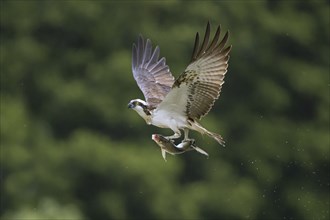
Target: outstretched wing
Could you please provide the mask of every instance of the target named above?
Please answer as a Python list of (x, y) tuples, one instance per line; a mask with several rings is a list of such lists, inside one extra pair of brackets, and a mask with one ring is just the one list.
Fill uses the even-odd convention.
[(209, 42), (210, 30), (210, 25), (208, 22), (204, 39), (201, 46), (199, 40), (199, 33), (196, 34), (195, 44), (191, 60), (191, 62), (183, 73), (176, 80), (171, 91), (160, 105), (159, 107), (166, 108), (171, 111), (175, 111), (180, 114), (184, 114), (188, 117), (194, 119), (198, 119), (207, 114), (212, 107), (215, 101), (219, 97), (225, 74), (227, 71), (229, 57), (229, 53), (231, 49), (231, 46), (225, 47), (228, 37), (228, 30), (221, 41), (219, 41), (220, 31), (220, 26), (218, 26), (217, 30), (212, 42)]
[(174, 78), (171, 73), (168, 66), (165, 61), (164, 57), (159, 60), (159, 56), (160, 50), (158, 45), (152, 53), (152, 43), (148, 38), (145, 42), (141, 34), (138, 39), (137, 45), (133, 44), (132, 55), (132, 69), (133, 75), (140, 89), (143, 93), (146, 101), (152, 109), (157, 107), (157, 106), (164, 98), (169, 92), (174, 82)]

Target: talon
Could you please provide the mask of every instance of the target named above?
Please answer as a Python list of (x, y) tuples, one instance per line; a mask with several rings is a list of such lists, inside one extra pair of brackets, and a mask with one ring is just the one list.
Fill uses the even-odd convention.
[(168, 140), (172, 143), (176, 142), (173, 140), (175, 139), (172, 139), (168, 138)]
[(188, 142), (192, 145), (196, 144), (195, 143), (195, 139), (192, 139), (188, 138), (190, 139), (185, 139), (181, 142)]
[(179, 132), (175, 132), (177, 133), (173, 133), (175, 134), (171, 136), (167, 136), (164, 138), (167, 138), (169, 140), (177, 139), (181, 137), (181, 133)]

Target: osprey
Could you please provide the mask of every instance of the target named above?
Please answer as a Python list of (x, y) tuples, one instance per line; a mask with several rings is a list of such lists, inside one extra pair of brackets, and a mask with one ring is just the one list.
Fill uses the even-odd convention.
[(128, 107), (134, 110), (149, 124), (162, 128), (170, 128), (174, 133), (174, 135), (166, 137), (171, 140), (179, 138), (182, 135), (180, 130), (184, 130), (184, 140), (189, 140), (189, 130), (194, 130), (202, 134), (205, 134), (215, 139), (219, 144), (224, 145), (224, 141), (220, 135), (209, 131), (200, 125), (197, 121), (208, 113), (219, 96), (224, 79), (228, 66), (229, 54), (231, 46), (225, 47), (228, 37), (228, 30), (224, 35), (223, 39), (219, 42), (220, 32), (220, 27), (219, 25), (212, 41), (209, 41), (210, 33), (210, 25), (208, 21), (203, 42), (200, 45), (199, 38), (199, 33), (197, 32), (193, 51), (190, 63), (182, 74), (175, 80), (169, 69), (164, 57), (159, 59), (160, 50), (158, 46), (153, 50), (151, 41), (147, 38), (146, 42), (140, 34), (137, 44), (133, 44), (132, 53), (132, 73), (146, 100), (134, 99), (129, 102)]

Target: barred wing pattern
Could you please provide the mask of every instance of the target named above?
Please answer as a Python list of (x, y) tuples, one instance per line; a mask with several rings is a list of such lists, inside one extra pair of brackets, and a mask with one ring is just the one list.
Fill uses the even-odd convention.
[[(207, 25), (205, 36), (201, 46), (199, 46), (199, 33), (196, 34), (195, 44), (192, 56), (191, 62), (183, 73), (178, 77), (173, 86), (171, 93), (177, 94), (181, 94), (187, 99), (185, 112), (188, 117), (192, 119), (199, 119), (207, 114), (212, 107), (215, 101), (219, 97), (222, 85), (224, 82), (224, 78), (227, 71), (230, 49), (231, 51), (231, 46), (225, 47), (228, 37), (228, 30), (221, 41), (219, 43), (220, 30), (220, 26), (218, 26), (216, 33), (212, 41), (209, 44), (210, 28), (209, 22)], [(176, 100), (166, 100), (168, 103)], [(169, 98), (173, 99), (174, 97), (169, 94)]]
[(141, 34), (138, 39), (137, 45), (133, 44), (132, 53), (132, 69), (133, 75), (138, 85), (144, 96), (146, 101), (151, 109), (157, 107), (160, 102), (164, 99), (171, 89), (174, 82), (174, 78), (171, 73), (164, 57), (159, 59), (160, 50), (158, 46), (152, 52), (152, 43), (148, 38), (145, 42)]

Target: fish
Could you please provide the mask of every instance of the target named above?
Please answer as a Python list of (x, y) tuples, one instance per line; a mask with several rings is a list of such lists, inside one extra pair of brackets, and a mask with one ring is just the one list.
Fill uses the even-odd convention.
[(175, 144), (172, 140), (168, 139), (162, 135), (158, 134), (154, 134), (152, 135), (152, 139), (161, 149), (162, 156), (166, 162), (166, 153), (168, 153), (172, 155), (175, 155), (185, 153), (185, 152), (195, 150), (200, 153), (208, 157), (209, 157), (208, 153), (195, 145), (195, 139), (183, 140), (182, 141), (180, 144), (176, 145)]

